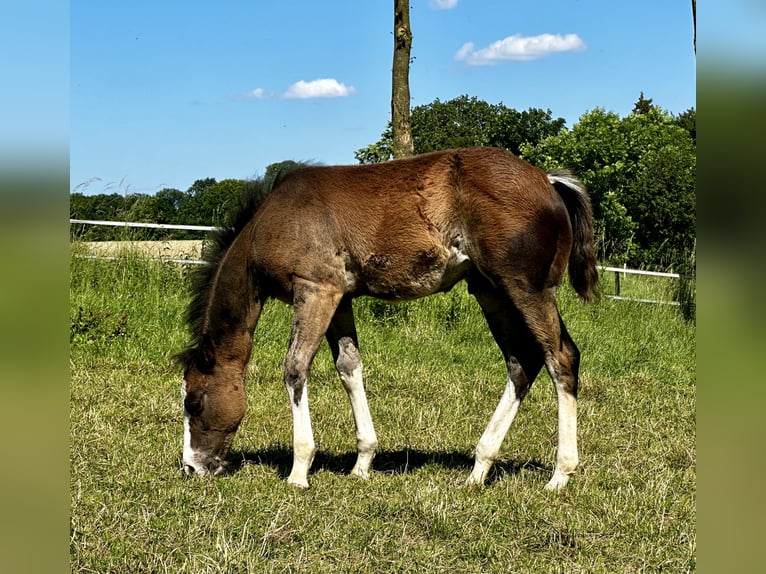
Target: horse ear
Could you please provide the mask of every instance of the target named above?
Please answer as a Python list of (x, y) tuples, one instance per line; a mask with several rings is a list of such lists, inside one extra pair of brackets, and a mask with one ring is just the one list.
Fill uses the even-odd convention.
[(201, 388), (198, 388), (188, 393), (184, 399), (184, 410), (191, 416), (199, 416), (202, 412), (206, 403), (207, 394), (205, 390)]
[(200, 371), (207, 374), (211, 373), (215, 365), (215, 350), (213, 342), (210, 336), (206, 332), (202, 337), (197, 356), (197, 365)]

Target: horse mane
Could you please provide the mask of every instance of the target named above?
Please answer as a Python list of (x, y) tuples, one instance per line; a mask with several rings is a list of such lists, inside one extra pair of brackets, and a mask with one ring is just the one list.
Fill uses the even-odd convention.
[(214, 282), (223, 259), (236, 238), (252, 218), (265, 199), (272, 191), (288, 174), (312, 164), (302, 162), (286, 161), (281, 163), (279, 169), (271, 174), (247, 181), (237, 201), (225, 216), (224, 225), (210, 232), (203, 244), (202, 258), (206, 264), (196, 266), (190, 273), (190, 282), (191, 300), (186, 312), (186, 321), (192, 341), (185, 350), (174, 355), (174, 360), (186, 370), (199, 362), (200, 356), (199, 352), (205, 337), (206, 314), (214, 288)]

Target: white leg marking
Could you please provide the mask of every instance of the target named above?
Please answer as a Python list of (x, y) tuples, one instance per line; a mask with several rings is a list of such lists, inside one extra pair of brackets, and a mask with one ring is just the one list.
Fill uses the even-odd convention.
[(378, 443), (363, 384), (362, 365), (354, 369), (350, 376), (341, 373), (340, 377), (348, 394), (355, 422), (358, 454), (357, 461), (350, 474), (363, 478), (369, 478), (370, 467), (376, 451)]
[(294, 399), (295, 393), (291, 386), (287, 387), (293, 418), (293, 444), (294, 454), (292, 470), (288, 478), (288, 484), (304, 489), (309, 488), (308, 477), (308, 472), (313, 460), (316, 450), (310, 416), (307, 384), (304, 381), (301, 397), (297, 406)]
[(468, 479), (466, 484), (477, 485), (483, 485), (489, 471), (499, 454), (500, 447), (518, 411), (521, 400), (516, 396), (514, 383), (509, 376), (501, 399), (476, 447), (474, 467)]
[(575, 472), (579, 462), (577, 443), (577, 405), (576, 398), (570, 393), (552, 376), (556, 388), (558, 403), (558, 442), (556, 466), (552, 478), (545, 486), (546, 490), (559, 491), (565, 487), (571, 474)]
[(191, 435), (189, 421), (189, 416), (183, 407), (185, 403), (186, 394), (186, 381), (184, 380), (181, 387), (182, 405), (184, 415), (183, 420), (183, 445), (182, 464), (184, 465), (185, 471), (187, 466), (197, 470), (197, 467), (194, 463), (195, 457), (191, 445)]

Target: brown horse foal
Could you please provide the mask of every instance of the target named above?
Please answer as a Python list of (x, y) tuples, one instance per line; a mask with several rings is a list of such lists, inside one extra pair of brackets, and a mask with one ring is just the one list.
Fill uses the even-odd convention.
[(596, 297), (598, 284), (589, 199), (580, 181), (565, 173), (547, 174), (499, 148), (471, 148), (439, 152), (368, 166), (302, 166), (279, 175), (257, 209), (240, 214), (239, 221), (217, 238), (216, 250), (197, 283), (189, 314), (193, 343), (180, 357), (184, 368), (184, 429), (183, 468), (188, 473), (220, 473), (246, 407), (244, 377), (251, 354), (253, 333), (264, 303), (270, 296), (294, 305), (291, 339), (284, 362), (284, 380), (292, 409), (294, 460), (288, 483), (307, 489), (308, 473), (316, 450), (310, 418), (307, 383), (311, 363), (323, 338), (328, 341), (340, 378), (349, 396), (356, 427), (358, 457), (351, 474), (367, 478), (378, 443), (365, 394), (351, 299), (365, 295), (392, 301), (410, 300), (448, 290), (463, 278), (478, 301), (507, 365), (507, 381), (501, 398), (475, 450), (475, 464), (467, 482), (483, 484), (524, 396), (544, 364), (554, 384), (558, 399), (558, 448), (555, 469), (546, 489), (562, 489), (578, 464), (576, 417), (579, 353), (557, 310), (555, 291), (567, 266), (574, 289), (585, 301)]

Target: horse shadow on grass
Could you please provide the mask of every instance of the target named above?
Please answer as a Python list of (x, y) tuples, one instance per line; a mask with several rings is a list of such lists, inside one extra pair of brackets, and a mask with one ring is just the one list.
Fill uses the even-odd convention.
[[(426, 451), (415, 449), (400, 449), (398, 450), (381, 450), (375, 456), (372, 469), (374, 473), (397, 475), (406, 474), (429, 465), (436, 465), (446, 469), (461, 470), (465, 471), (467, 477), (474, 464), (474, 458), (465, 452), (459, 451)], [(255, 451), (232, 451), (228, 458), (229, 463), (227, 473), (236, 473), (246, 465), (252, 464), (273, 467), (283, 480), (289, 476), (293, 460), (292, 449), (279, 445)], [(356, 461), (357, 453), (353, 451), (337, 454), (320, 451), (316, 452), (310, 475), (323, 471), (341, 475), (348, 475)], [(493, 466), (484, 484), (492, 484), (501, 480), (508, 475), (515, 475), (523, 471), (530, 471), (544, 475), (552, 470), (535, 459), (522, 462), (511, 460), (498, 460)]]

